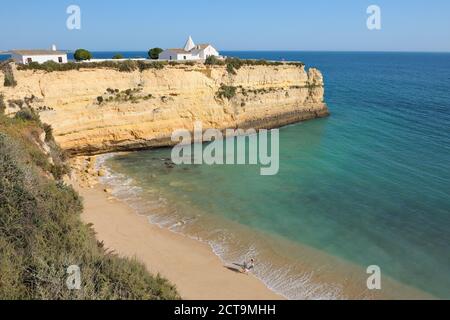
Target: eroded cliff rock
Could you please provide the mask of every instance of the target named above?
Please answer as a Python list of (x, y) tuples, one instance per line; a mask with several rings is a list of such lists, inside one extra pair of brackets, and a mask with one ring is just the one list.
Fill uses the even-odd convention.
[(306, 72), (303, 66), (286, 64), (274, 66), (244, 66), (231, 75), (224, 66), (207, 66), (203, 64), (167, 66), (160, 70), (153, 69), (144, 71), (122, 72), (109, 69), (87, 69), (52, 72), (27, 70), (23, 71), (13, 70), (17, 85), (13, 88), (0, 88), (8, 105), (6, 112), (14, 114), (20, 106), (20, 102), (27, 98), (29, 104), (39, 112), (42, 121), (52, 125), (55, 138), (61, 146), (72, 154), (90, 154), (170, 145), (171, 133), (177, 129), (192, 129), (194, 121), (203, 121), (203, 129), (212, 128), (224, 129), (229, 128), (272, 128), (314, 118), (328, 116), (328, 110), (323, 100), (324, 92), (322, 73), (313, 67)]

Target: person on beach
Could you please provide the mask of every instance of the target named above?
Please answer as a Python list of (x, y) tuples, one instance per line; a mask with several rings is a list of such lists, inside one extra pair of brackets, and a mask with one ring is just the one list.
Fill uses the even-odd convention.
[(244, 262), (243, 266), (242, 273), (247, 274), (253, 269), (254, 269), (254, 259), (252, 259), (254, 258), (250, 259), (250, 261), (248, 261)]

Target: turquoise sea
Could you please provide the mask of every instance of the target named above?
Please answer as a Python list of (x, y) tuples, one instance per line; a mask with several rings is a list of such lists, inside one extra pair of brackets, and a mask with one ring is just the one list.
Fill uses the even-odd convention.
[[(111, 184), (117, 197), (124, 199), (153, 222), (209, 243), (216, 254), (226, 262), (235, 262), (254, 256), (257, 261), (255, 274), (274, 290), (292, 299), (325, 299), (387, 297), (433, 297), (450, 299), (450, 54), (438, 53), (263, 52), (222, 52), (226, 56), (303, 61), (307, 67), (317, 67), (323, 72), (326, 86), (326, 101), (332, 114), (329, 118), (310, 121), (282, 128), (280, 132), (280, 170), (277, 176), (259, 176), (259, 166), (168, 166), (171, 149), (161, 149), (104, 157), (104, 163), (110, 170), (105, 182)], [(382, 270), (383, 288), (380, 293), (368, 291), (365, 286), (366, 267), (377, 264)], [(129, 53), (129, 56), (145, 56), (145, 53)]]
[[(151, 221), (209, 243), (214, 251), (226, 262), (240, 261), (249, 257), (257, 257), (256, 275), (271, 288), (291, 299), (324, 299), (388, 297), (392, 298), (425, 297), (450, 298), (450, 54), (428, 53), (270, 52), (225, 52), (227, 56), (302, 61), (309, 67), (317, 67), (323, 72), (326, 85), (326, 101), (332, 114), (329, 118), (310, 121), (282, 128), (280, 132), (280, 170), (277, 176), (259, 176), (259, 166), (185, 166), (173, 167), (167, 164), (171, 149), (162, 149), (105, 157), (105, 164), (110, 168), (110, 176), (104, 180), (114, 186), (116, 195), (128, 201), (142, 214), (148, 215)], [(384, 287), (379, 293), (366, 290), (366, 267), (377, 264), (381, 268)]]

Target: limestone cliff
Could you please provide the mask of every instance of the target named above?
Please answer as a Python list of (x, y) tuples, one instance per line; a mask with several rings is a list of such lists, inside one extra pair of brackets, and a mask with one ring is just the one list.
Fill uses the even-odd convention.
[(174, 130), (184, 128), (192, 130), (194, 120), (203, 121), (203, 128), (268, 128), (273, 128), (309, 119), (327, 116), (328, 110), (323, 100), (324, 92), (322, 74), (316, 69), (311, 68), (308, 72), (301, 66), (288, 64), (260, 66), (243, 66), (234, 73), (230, 73), (225, 66), (207, 66), (203, 64), (187, 65), (167, 65), (162, 70), (152, 69), (143, 71), (121, 72), (105, 68), (86, 69), (52, 72), (31, 70), (19, 71), (14, 67), (14, 76), (18, 86), (13, 88), (0, 87), (8, 106), (6, 112), (11, 113), (16, 112), (24, 100), (39, 112), (42, 121), (52, 125), (57, 142), (72, 154), (90, 154), (171, 145), (170, 136)]

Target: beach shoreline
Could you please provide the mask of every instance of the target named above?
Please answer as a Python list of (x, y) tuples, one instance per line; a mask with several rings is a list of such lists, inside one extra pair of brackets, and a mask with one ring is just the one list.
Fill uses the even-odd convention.
[[(309, 279), (313, 282), (300, 289), (305, 294), (291, 296), (270, 286), (271, 284), (252, 274), (247, 275), (230, 270), (230, 265), (225, 262), (208, 243), (191, 237), (187, 234), (177, 232), (153, 222), (148, 215), (139, 213), (129, 201), (115, 196), (115, 187), (105, 182), (102, 178), (110, 175), (109, 169), (104, 165), (103, 156), (80, 156), (70, 160), (72, 175), (68, 181), (82, 197), (84, 208), (81, 219), (84, 223), (92, 225), (98, 241), (103, 243), (107, 250), (123, 257), (134, 258), (143, 263), (151, 274), (159, 274), (176, 286), (181, 297), (186, 300), (274, 300), (297, 299), (358, 299), (381, 300), (402, 298), (411, 299), (432, 299), (432, 295), (400, 283), (388, 277), (383, 276), (383, 290), (375, 292), (368, 291), (366, 285), (367, 276), (365, 268), (305, 246), (300, 247), (302, 256), (310, 257), (303, 262), (301, 275), (309, 274), (308, 270), (322, 269), (321, 273), (316, 274)], [(300, 249), (296, 244), (294, 248), (291, 243), (284, 243), (293, 252)], [(333, 272), (327, 271), (322, 266), (333, 265)], [(329, 291), (317, 293), (325, 284)], [(284, 261), (288, 264), (293, 262)]]
[[(183, 235), (159, 227), (150, 223), (146, 217), (138, 215), (134, 210), (125, 203), (111, 196), (108, 189), (100, 183), (94, 173), (87, 169), (78, 171), (76, 166), (70, 182), (83, 198), (84, 210), (81, 216), (83, 223), (92, 224), (98, 241), (103, 242), (106, 248), (121, 256), (135, 258), (145, 264), (149, 272), (163, 276), (173, 283), (177, 288), (182, 298), (188, 300), (279, 300), (285, 298), (270, 290), (258, 279), (252, 275), (246, 275), (232, 271), (226, 268), (218, 256), (213, 253), (210, 247), (206, 244)], [(89, 162), (94, 166), (95, 158), (91, 158)]]

